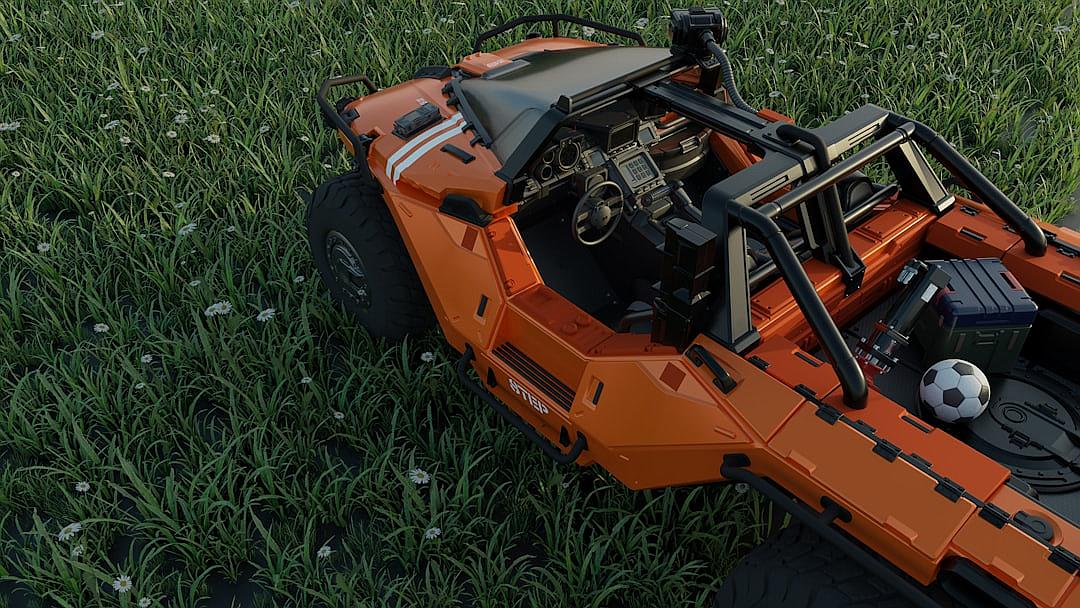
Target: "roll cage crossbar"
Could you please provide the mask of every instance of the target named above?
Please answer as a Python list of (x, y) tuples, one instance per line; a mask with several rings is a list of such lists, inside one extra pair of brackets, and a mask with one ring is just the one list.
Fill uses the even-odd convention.
[(592, 20), (565, 14), (546, 14), (521, 17), (507, 22), (483, 33), (474, 41), (473, 53), (481, 52), (485, 42), (499, 35), (517, 28), (523, 25), (537, 23), (551, 23), (552, 29), (552, 37), (561, 37), (560, 24), (564, 22), (578, 25), (582, 27), (590, 27), (595, 30), (608, 33), (631, 40), (639, 46), (645, 46), (645, 40), (641, 34)]
[[(905, 197), (942, 213), (954, 203), (920, 149), (924, 149), (1023, 238), (1027, 252), (1035, 256), (1045, 255), (1047, 238), (1039, 226), (932, 129), (918, 122), (869, 104), (817, 129), (808, 130), (781, 122), (771, 122), (668, 79), (642, 88), (642, 92), (692, 120), (750, 146), (763, 159), (712, 186), (702, 199), (702, 225), (718, 235), (717, 295), (704, 333), (740, 354), (755, 346), (760, 338), (752, 323), (745, 233), (749, 231), (762, 241), (838, 376), (847, 406), (864, 408), (869, 388), (861, 369), (817, 293), (790, 241), (774, 220), (779, 214), (797, 209), (806, 242), (814, 254), (839, 268), (850, 291), (859, 287), (862, 265), (851, 249), (847, 224), (836, 193), (837, 182), (878, 158), (886, 159)], [(761, 201), (779, 193), (771, 202)]]

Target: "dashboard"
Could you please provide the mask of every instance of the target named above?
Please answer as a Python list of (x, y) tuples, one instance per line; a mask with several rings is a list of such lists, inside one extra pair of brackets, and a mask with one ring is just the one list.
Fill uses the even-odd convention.
[(665, 123), (658, 117), (643, 119), (633, 107), (618, 106), (590, 114), (560, 128), (529, 167), (523, 201), (526, 205), (544, 199), (577, 197), (603, 182), (615, 182), (627, 204), (627, 212), (645, 210), (655, 220), (668, 211), (673, 206), (672, 195), (678, 188), (677, 181), (704, 161), (708, 150), (707, 131), (682, 119)]

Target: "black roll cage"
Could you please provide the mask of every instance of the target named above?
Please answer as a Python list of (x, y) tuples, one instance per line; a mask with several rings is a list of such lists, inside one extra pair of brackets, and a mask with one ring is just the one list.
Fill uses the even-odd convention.
[[(923, 155), (924, 149), (1022, 237), (1029, 255), (1044, 256), (1048, 240), (1042, 229), (938, 134), (925, 125), (869, 103), (818, 129), (802, 129), (783, 122), (770, 122), (684, 85), (665, 80), (642, 88), (643, 93), (669, 105), (672, 110), (764, 153), (763, 160), (709, 187), (702, 200), (702, 225), (718, 235), (719, 243), (714, 285), (720, 286), (705, 333), (729, 349), (742, 353), (756, 345), (760, 338), (751, 320), (749, 273), (746, 256), (746, 234), (748, 230), (763, 242), (840, 380), (845, 404), (855, 408), (865, 407), (868, 389), (861, 369), (817, 293), (793, 247), (774, 219), (785, 211), (798, 208), (809, 247), (840, 269), (847, 279), (861, 280), (850, 246), (847, 222), (835, 198), (836, 183), (875, 159), (886, 158), (905, 197), (943, 213), (955, 203)], [(790, 190), (769, 203), (757, 204), (787, 186)]]

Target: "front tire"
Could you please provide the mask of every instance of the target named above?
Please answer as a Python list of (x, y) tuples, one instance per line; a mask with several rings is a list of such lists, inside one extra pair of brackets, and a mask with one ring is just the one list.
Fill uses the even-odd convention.
[(915, 608), (909, 601), (844, 553), (801, 524), (794, 523), (776, 533), (742, 559), (731, 572), (715, 596), (713, 608)]
[(408, 335), (421, 333), (433, 327), (434, 316), (418, 276), (377, 183), (358, 172), (350, 172), (323, 182), (312, 195), (307, 218), (310, 249), (322, 280), (329, 288), (332, 298), (354, 315), (371, 335), (397, 341)]

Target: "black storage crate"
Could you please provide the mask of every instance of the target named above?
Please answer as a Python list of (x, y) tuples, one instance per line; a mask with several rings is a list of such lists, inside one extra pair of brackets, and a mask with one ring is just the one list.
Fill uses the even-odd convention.
[(999, 259), (992, 258), (928, 262), (950, 274), (949, 286), (940, 292), (931, 306), (927, 308), (916, 328), (915, 335), (924, 348), (928, 364), (946, 358), (964, 359), (979, 366), (986, 373), (1005, 372), (1012, 369), (1038, 312), (1037, 305)]

